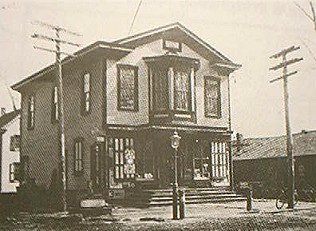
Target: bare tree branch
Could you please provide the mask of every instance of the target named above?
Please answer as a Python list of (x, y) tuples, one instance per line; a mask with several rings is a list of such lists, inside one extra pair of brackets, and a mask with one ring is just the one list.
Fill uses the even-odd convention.
[(313, 17), (308, 14), (298, 3), (294, 2), (294, 3), (305, 15), (306, 16), (307, 16), (313, 23), (314, 21)]

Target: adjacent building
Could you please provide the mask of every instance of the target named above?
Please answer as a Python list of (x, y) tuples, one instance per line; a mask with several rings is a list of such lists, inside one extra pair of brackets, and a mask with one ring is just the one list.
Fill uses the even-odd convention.
[(0, 124), (0, 193), (15, 193), (19, 184), (18, 177), (20, 157), (20, 110), (17, 110), (6, 113), (3, 107), (1, 111)]
[[(63, 90), (65, 122), (67, 183), (67, 194), (79, 198), (89, 190), (113, 198), (124, 198), (127, 191), (141, 188), (168, 188), (174, 179), (174, 151), (170, 145), (170, 137), (176, 130), (182, 138), (178, 152), (178, 180), (180, 184), (195, 187), (205, 187), (230, 186), (230, 164), (229, 145), (231, 132), (229, 128), (229, 75), (240, 67), (178, 22), (112, 42), (98, 41), (76, 52), (76, 57), (68, 57), (63, 60)], [(59, 105), (55, 66), (51, 65), (13, 85), (13, 89), (21, 93), (21, 154), (24, 160), (22, 164), (25, 178), (29, 179), (39, 187), (49, 190), (56, 184), (60, 170), (59, 119)]]
[[(239, 138), (235, 144), (234, 155), (234, 177), (236, 184), (243, 182), (248, 182), (257, 185), (261, 185), (269, 195), (273, 196), (273, 192), (277, 192), (283, 187), (287, 187), (287, 170), (288, 166), (287, 161), (286, 140), (286, 136), (279, 136), (277, 137), (249, 138), (244, 139)], [(316, 162), (316, 131), (307, 131), (303, 130), (302, 132), (293, 134), (293, 153), (295, 161), (295, 180), (296, 188), (300, 189), (300, 187), (311, 187), (316, 189), (316, 180), (315, 176)]]

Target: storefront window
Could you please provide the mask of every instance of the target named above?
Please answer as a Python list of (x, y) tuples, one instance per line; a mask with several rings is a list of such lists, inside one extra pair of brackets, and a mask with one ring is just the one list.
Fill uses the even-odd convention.
[(113, 176), (115, 180), (119, 180), (130, 179), (135, 177), (136, 168), (135, 161), (136, 155), (134, 145), (134, 139), (132, 138), (110, 138), (109, 141), (109, 157), (113, 159)]
[(136, 177), (139, 179), (149, 180), (153, 180), (154, 178), (154, 158), (152, 149), (153, 147), (153, 141), (147, 141), (141, 145), (142, 147), (136, 158)]
[(210, 179), (210, 153), (208, 148), (207, 147), (207, 142), (205, 141), (199, 141), (198, 148), (195, 154), (193, 163), (194, 171), (194, 179), (197, 180), (202, 179), (200, 180), (206, 179)]
[(212, 142), (211, 145), (211, 154), (212, 174), (212, 178), (216, 179), (219, 178), (226, 178), (228, 175), (228, 170), (227, 163), (228, 163), (227, 159), (228, 154), (226, 148), (226, 143), (224, 142)]

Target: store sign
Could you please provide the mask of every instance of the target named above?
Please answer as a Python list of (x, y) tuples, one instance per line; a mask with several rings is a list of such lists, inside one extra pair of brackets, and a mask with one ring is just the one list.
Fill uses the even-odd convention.
[(108, 191), (108, 195), (110, 199), (124, 199), (125, 197), (125, 190), (123, 189), (111, 189)]
[(163, 40), (163, 49), (175, 52), (181, 52), (182, 48), (182, 44), (180, 42), (169, 40)]

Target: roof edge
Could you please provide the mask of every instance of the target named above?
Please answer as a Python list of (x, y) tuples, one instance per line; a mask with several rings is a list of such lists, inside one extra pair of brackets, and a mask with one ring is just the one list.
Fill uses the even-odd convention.
[[(134, 49), (124, 45), (116, 44), (109, 42), (101, 41), (97, 41), (75, 52), (74, 55), (75, 57), (71, 56), (67, 56), (62, 60), (62, 64), (65, 64), (69, 62), (74, 60), (78, 56), (82, 56), (98, 48), (106, 48), (123, 52), (130, 52)], [(18, 82), (12, 85), (11, 86), (12, 89), (18, 91), (24, 85), (30, 82), (35, 80), (40, 77), (48, 73), (54, 69), (55, 67), (55, 63), (53, 63), (32, 74)]]
[(174, 22), (176, 23), (173, 23), (162, 26), (152, 29), (130, 36), (117, 40), (113, 41), (113, 43), (124, 44), (141, 38), (147, 36), (164, 31), (165, 30), (173, 28), (178, 28), (193, 38), (197, 41), (207, 49), (214, 53), (217, 56), (224, 62), (233, 63), (232, 61), (207, 43), (194, 33), (180, 23), (178, 22)]

